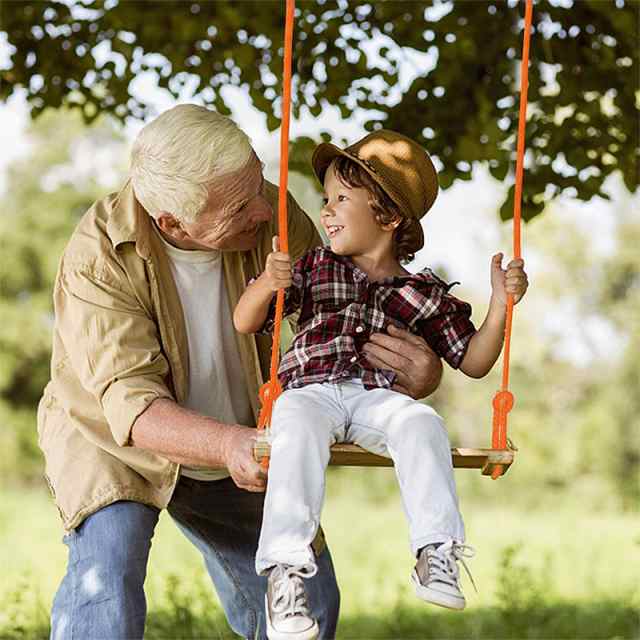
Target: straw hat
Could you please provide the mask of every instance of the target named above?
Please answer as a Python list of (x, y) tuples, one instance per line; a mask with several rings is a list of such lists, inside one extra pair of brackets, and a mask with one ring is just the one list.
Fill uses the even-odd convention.
[(417, 220), (423, 217), (434, 203), (438, 190), (437, 173), (429, 155), (423, 147), (404, 135), (388, 130), (381, 129), (369, 134), (357, 142), (343, 149), (329, 143), (321, 143), (315, 150), (312, 157), (312, 166), (317, 177), (323, 184), (326, 171), (333, 160), (340, 156), (347, 157), (362, 167), (399, 207), (406, 216)]

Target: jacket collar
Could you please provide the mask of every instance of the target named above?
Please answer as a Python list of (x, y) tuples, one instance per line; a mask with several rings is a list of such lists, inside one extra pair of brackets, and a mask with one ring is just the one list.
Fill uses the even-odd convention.
[(129, 178), (113, 202), (112, 209), (107, 224), (107, 234), (116, 250), (124, 243), (133, 242), (136, 246), (136, 251), (141, 258), (146, 260), (150, 257), (151, 251), (150, 243), (151, 221), (148, 213), (136, 199), (131, 181)]

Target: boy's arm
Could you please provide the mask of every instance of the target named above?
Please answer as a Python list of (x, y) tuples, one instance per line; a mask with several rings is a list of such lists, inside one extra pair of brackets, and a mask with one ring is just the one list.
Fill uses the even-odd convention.
[(462, 372), (471, 377), (476, 378), (484, 377), (492, 368), (499, 356), (502, 349), (505, 325), (505, 312), (506, 306), (503, 305), (492, 296), (490, 302), (487, 315), (481, 326), (469, 342), (466, 353), (459, 367)]
[(258, 278), (249, 285), (240, 298), (234, 311), (233, 320), (236, 330), (241, 333), (254, 333), (260, 330), (264, 325), (268, 315), (271, 301), (279, 288), (288, 288), (292, 283), (292, 273), (290, 254), (279, 252), (279, 242), (277, 236), (272, 239), (273, 252), (267, 256), (265, 270)]
[(491, 273), (492, 293), (486, 318), (480, 328), (470, 340), (466, 353), (459, 368), (467, 375), (476, 378), (484, 377), (492, 368), (499, 356), (502, 349), (505, 328), (507, 299), (508, 294), (513, 294), (515, 304), (524, 296), (528, 285), (527, 277), (523, 268), (525, 263), (521, 260), (514, 260), (509, 263), (505, 271), (501, 268), (503, 254), (493, 256), (491, 264)]
[(271, 301), (275, 294), (275, 292), (267, 279), (265, 271), (253, 282), (246, 288), (239, 300), (234, 312), (233, 319), (234, 325), (237, 331), (244, 334), (255, 333), (263, 326), (266, 321)]

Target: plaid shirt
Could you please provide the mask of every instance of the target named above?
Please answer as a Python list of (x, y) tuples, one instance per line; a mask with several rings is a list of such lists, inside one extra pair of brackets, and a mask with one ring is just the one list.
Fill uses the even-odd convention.
[[(362, 349), (372, 332), (384, 332), (390, 323), (423, 337), (433, 350), (454, 368), (458, 367), (476, 330), (470, 319), (472, 306), (447, 293), (451, 287), (427, 269), (417, 274), (391, 277), (378, 282), (370, 282), (366, 274), (354, 265), (349, 258), (337, 255), (324, 246), (306, 253), (294, 264), (292, 283), (285, 293), (284, 316), (300, 311), (296, 333), (291, 346), (282, 359), (278, 373), (283, 389), (301, 387), (314, 383), (360, 378), (366, 388), (391, 387), (396, 379), (393, 371), (372, 367)], [(275, 302), (274, 298), (261, 333), (271, 332), (274, 326)]]

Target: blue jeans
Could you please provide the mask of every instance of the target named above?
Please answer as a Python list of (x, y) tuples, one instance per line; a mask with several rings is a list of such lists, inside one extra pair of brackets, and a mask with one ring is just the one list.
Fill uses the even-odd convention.
[[(85, 519), (81, 525), (63, 539), (69, 550), (67, 572), (54, 599), (51, 616), (51, 640), (128, 640), (143, 637), (146, 614), (146, 601), (143, 587), (151, 541), (159, 515), (158, 509), (134, 502), (122, 501), (107, 506)], [(243, 638), (265, 638), (264, 596), (266, 589), (266, 578), (255, 574), (254, 561), (261, 524), (264, 494), (251, 493), (237, 488), (231, 479), (203, 482), (182, 477), (167, 509), (186, 536), (201, 552), (231, 628)], [(306, 584), (313, 613), (319, 621), (321, 638), (335, 637), (339, 606), (339, 594), (329, 550), (325, 549), (317, 559), (319, 573)]]

